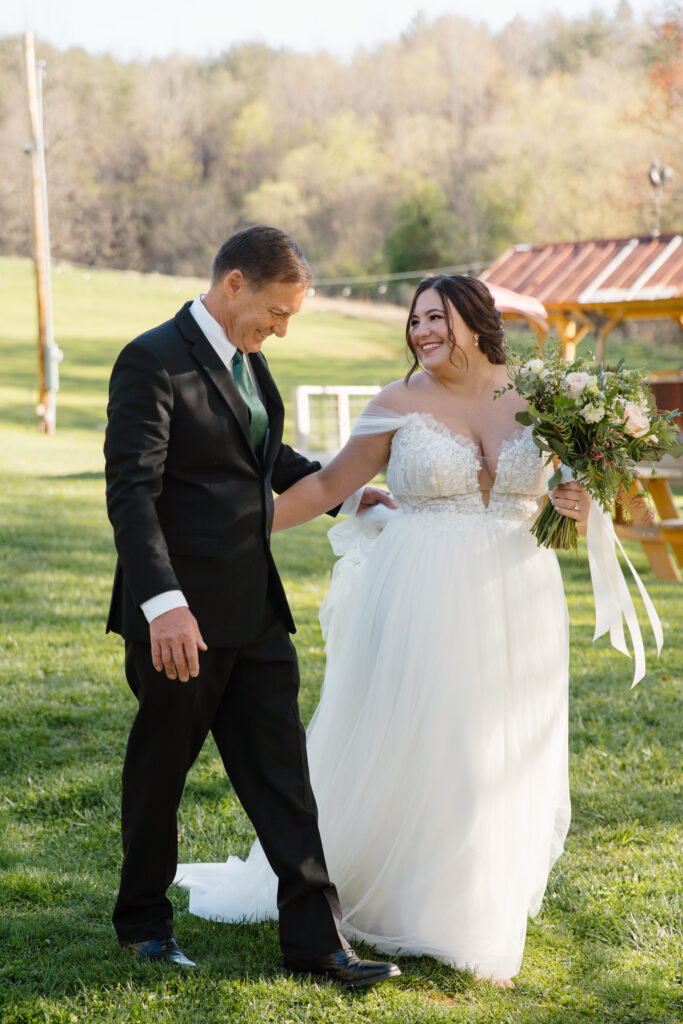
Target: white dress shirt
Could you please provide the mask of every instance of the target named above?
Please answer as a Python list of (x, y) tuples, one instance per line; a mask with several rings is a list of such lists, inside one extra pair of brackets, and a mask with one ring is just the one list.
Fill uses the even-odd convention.
[[(193, 302), (189, 311), (227, 369), (232, 373), (232, 361), (237, 348), (229, 340), (223, 328), (207, 309), (203, 301), (204, 296), (200, 294)], [(144, 602), (140, 606), (148, 622), (166, 612), (179, 607), (189, 607), (182, 590), (169, 590), (153, 597)], [(340, 513), (354, 516), (360, 503), (364, 488), (360, 488), (346, 499), (340, 509)], [(244, 364), (258, 394), (262, 397), (249, 360), (245, 359)]]

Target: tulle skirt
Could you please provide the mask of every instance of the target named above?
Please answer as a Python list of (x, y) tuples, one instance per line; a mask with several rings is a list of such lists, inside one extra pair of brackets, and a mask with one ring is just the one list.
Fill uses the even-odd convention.
[[(427, 510), (394, 514), (380, 534), (349, 520), (330, 531), (345, 555), (338, 563), (320, 615), (327, 640), (327, 669), (320, 703), (308, 730), (308, 756), (329, 873), (340, 894), (345, 935), (363, 939), (385, 953), (426, 954), (486, 976), (509, 977), (519, 971), (528, 917), (539, 911), (550, 868), (562, 850), (570, 818), (567, 764), (568, 624), (562, 581), (554, 552), (537, 546), (525, 523), (486, 513), (468, 514)], [(180, 865), (175, 881), (191, 890), (190, 911), (215, 920), (255, 920), (276, 916), (276, 880), (257, 842), (246, 863), (233, 856), (223, 864)]]

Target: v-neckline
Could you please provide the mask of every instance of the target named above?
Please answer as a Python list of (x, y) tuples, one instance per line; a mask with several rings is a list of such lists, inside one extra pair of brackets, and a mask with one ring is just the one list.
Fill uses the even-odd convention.
[[(478, 463), (483, 459), (490, 459), (492, 456), (485, 456), (481, 450), (481, 446), (472, 438), (462, 433), (455, 431), (442, 421), (435, 417), (432, 413), (416, 411), (407, 415), (419, 417), (429, 420), (435, 432), (445, 434), (460, 443), (474, 455)], [(503, 439), (496, 461), (494, 480), (498, 475), (498, 469), (502, 456), (512, 447), (528, 434), (531, 427), (520, 426), (511, 435)], [(483, 467), (479, 463), (479, 470)]]
[[(491, 488), (482, 490), (478, 477), (483, 468), (481, 460), (487, 458), (480, 450), (479, 445), (470, 437), (452, 429), (429, 412), (420, 412), (416, 411), (406, 415), (419, 418), (427, 421), (427, 428), (434, 432), (448, 437), (469, 452), (475, 461), (477, 469), (477, 491), (483, 511), (488, 510), (498, 482), (501, 461), (504, 455), (529, 434), (531, 426), (521, 426), (508, 437), (503, 439), (492, 479)], [(486, 492), (489, 497), (488, 502), (483, 499)]]

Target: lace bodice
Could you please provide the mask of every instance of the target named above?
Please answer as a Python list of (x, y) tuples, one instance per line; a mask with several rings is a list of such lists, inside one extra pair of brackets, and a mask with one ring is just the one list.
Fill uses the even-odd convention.
[[(528, 428), (522, 428), (502, 445), (488, 504), (483, 502), (478, 475), (482, 467), (478, 447), (471, 439), (453, 432), (429, 413), (414, 412), (400, 417), (394, 413), (391, 453), (387, 471), (387, 483), (402, 510), (409, 513), (428, 510), (486, 515), (507, 520), (526, 521), (538, 513), (538, 499), (547, 491), (547, 482), (553, 471), (552, 466), (545, 466)], [(368, 416), (357, 432), (370, 432), (373, 418)], [(382, 426), (382, 418), (375, 419), (376, 430)], [(383, 429), (389, 429), (386, 420)]]

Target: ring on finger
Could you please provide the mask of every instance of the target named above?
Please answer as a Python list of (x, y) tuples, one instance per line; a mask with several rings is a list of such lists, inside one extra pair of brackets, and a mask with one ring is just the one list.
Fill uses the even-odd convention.
[(579, 511), (580, 507), (580, 503), (576, 502), (573, 507), (574, 512), (575, 511)]

